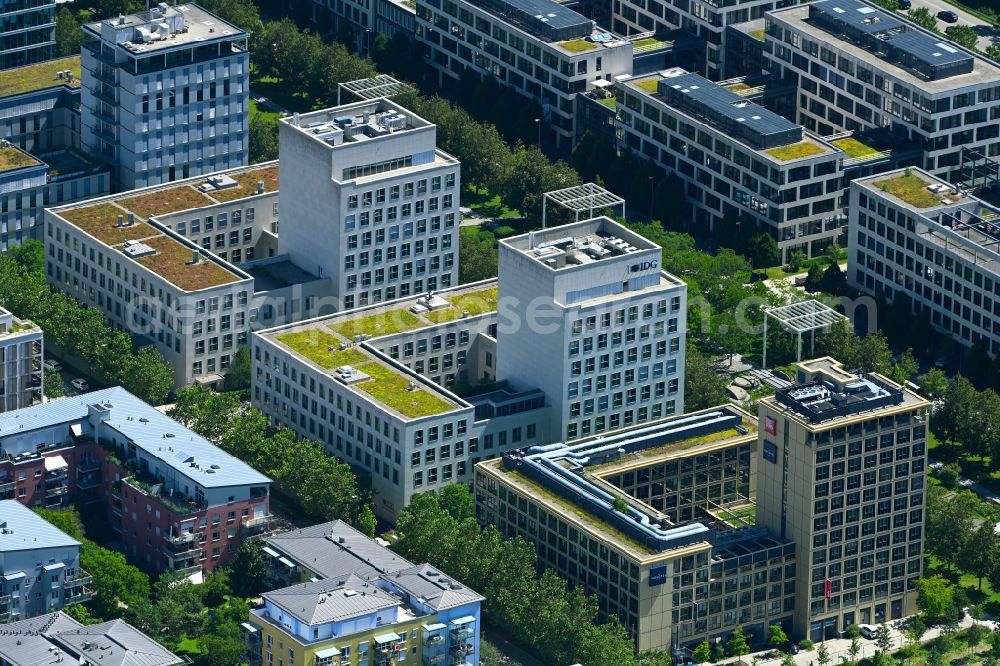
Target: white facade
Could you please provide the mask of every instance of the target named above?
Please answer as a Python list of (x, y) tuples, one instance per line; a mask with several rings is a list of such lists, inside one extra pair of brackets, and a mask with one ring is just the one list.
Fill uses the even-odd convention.
[[(490, 4), (469, 2), (465, 0), (420, 0), (417, 4), (417, 39), (425, 46), (425, 63), (435, 71), (440, 81), (457, 80), (466, 66), (481, 74), (493, 75), (498, 81), (539, 102), (543, 109), (545, 127), (554, 131), (560, 147), (572, 148), (574, 133), (574, 99), (576, 94), (593, 90), (597, 81), (610, 81), (619, 75), (632, 73), (633, 47), (629, 40), (608, 34), (594, 26), (590, 20), (556, 2), (523, 3), (516, 0), (498, 0)], [(531, 15), (540, 8), (547, 10), (550, 16), (559, 16), (554, 22)], [(592, 35), (607, 35), (608, 39), (601, 38), (591, 39)], [(557, 27), (557, 23), (573, 25), (566, 28)]]
[(919, 207), (879, 189), (879, 183), (906, 174), (902, 170), (853, 181), (850, 188), (850, 210), (847, 278), (850, 285), (869, 294), (891, 301), (903, 294), (909, 298), (915, 314), (923, 312), (935, 329), (966, 347), (983, 340), (991, 354), (1000, 353), (1000, 254), (996, 249), (996, 223), (1000, 210), (970, 195), (957, 193), (953, 186), (918, 169), (911, 169), (909, 174), (940, 190), (937, 206)]
[(332, 282), (332, 293), (345, 310), (453, 286), (457, 283), (460, 165), (456, 159), (435, 147), (436, 127), (388, 100), (381, 99), (283, 118), (280, 124), (281, 154), (295, 156), (282, 162), (283, 190), (279, 208), (282, 219), (293, 222), (281, 228), (281, 249), (294, 264)]
[(82, 138), (84, 150), (112, 164), (116, 192), (138, 188), (245, 165), (248, 158), (249, 64), (245, 32), (193, 4), (173, 6), (161, 3), (146, 12), (85, 25), (82, 55)]
[(497, 327), (497, 379), (508, 381), (516, 390), (541, 389), (550, 411), (549, 432), (553, 438), (570, 440), (683, 413), (686, 321), (686, 283), (661, 269), (662, 248), (605, 217), (545, 230), (501, 241), (499, 260), (499, 319)]
[(36, 325), (31, 322), (17, 319), (7, 310), (0, 308), (0, 363), (3, 370), (0, 379), (0, 411), (10, 411), (26, 407), (41, 401), (43, 388), (43, 331)]
[[(770, 43), (770, 73), (796, 85), (797, 118), (806, 128), (823, 135), (845, 130), (886, 129), (901, 142), (897, 150), (915, 150), (914, 162), (930, 173), (958, 182), (963, 149), (973, 149), (995, 159), (1000, 153), (1000, 66), (985, 58), (910, 23), (898, 13), (890, 13), (856, 0), (841, 0), (838, 9), (842, 9), (845, 23), (857, 22), (855, 14), (871, 22), (845, 28), (820, 17), (829, 0), (769, 12), (767, 16), (766, 40)], [(868, 34), (881, 51), (863, 47), (859, 35)], [(884, 40), (873, 36), (878, 29), (901, 31)], [(949, 66), (940, 67), (926, 61), (947, 57)]]

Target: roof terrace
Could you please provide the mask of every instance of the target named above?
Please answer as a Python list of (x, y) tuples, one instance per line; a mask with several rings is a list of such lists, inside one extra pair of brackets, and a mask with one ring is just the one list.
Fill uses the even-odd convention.
[(606, 217), (599, 217), (570, 224), (535, 231), (501, 240), (502, 244), (517, 251), (555, 271), (606, 260), (648, 250), (660, 250), (659, 246)]
[(215, 41), (229, 41), (246, 38), (246, 33), (235, 25), (226, 21), (194, 4), (171, 5), (161, 2), (144, 11), (124, 16), (117, 16), (101, 21), (86, 24), (82, 27), (85, 33), (116, 45), (133, 55), (139, 55), (170, 49), (186, 48)]
[(347, 145), (373, 140), (414, 129), (427, 127), (431, 124), (405, 108), (387, 99), (380, 98), (371, 100), (365, 100), (332, 108), (301, 114), (295, 114), (281, 118), (282, 122), (332, 147)]
[(29, 154), (10, 144), (4, 145), (0, 142), (0, 173), (4, 173), (22, 168), (36, 166), (42, 164), (39, 160)]
[[(5, 70), (0, 73), (0, 98), (12, 96), (49, 88), (65, 86), (72, 88), (80, 88), (81, 67), (80, 56), (78, 55)], [(65, 76), (68, 71), (70, 76)]]

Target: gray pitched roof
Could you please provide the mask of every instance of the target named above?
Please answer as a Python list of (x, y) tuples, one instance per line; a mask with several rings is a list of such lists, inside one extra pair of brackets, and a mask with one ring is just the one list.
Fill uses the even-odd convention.
[(413, 597), (421, 600), (437, 612), (484, 600), (483, 596), (461, 583), (442, 574), (431, 565), (426, 563), (382, 577), (387, 581), (403, 590)]
[(51, 635), (53, 640), (69, 652), (87, 660), (87, 663), (103, 666), (170, 666), (182, 663), (181, 659), (154, 640), (122, 620), (116, 619), (104, 623), (79, 627)]
[(345, 578), (302, 583), (263, 594), (265, 599), (305, 624), (310, 626), (348, 619), (401, 605), (400, 599), (355, 575), (350, 575)]
[(0, 626), (0, 659), (15, 666), (38, 666), (51, 664), (55, 658), (53, 642), (47, 637), (47, 632), (69, 630), (83, 626), (62, 612), (56, 612), (6, 624)]
[(0, 504), (0, 552), (4, 552), (76, 546), (80, 546), (80, 543), (16, 500), (2, 500)]
[(340, 580), (351, 574), (367, 578), (412, 567), (412, 563), (385, 547), (380, 545), (341, 520), (330, 522), (264, 537), (268, 544), (299, 564), (314, 572), (319, 578)]

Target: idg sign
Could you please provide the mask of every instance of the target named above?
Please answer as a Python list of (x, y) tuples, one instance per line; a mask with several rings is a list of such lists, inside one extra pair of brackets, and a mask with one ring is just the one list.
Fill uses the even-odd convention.
[(650, 568), (649, 579), (649, 586), (657, 586), (665, 584), (667, 580), (667, 565), (658, 565)]
[(644, 271), (658, 268), (658, 260), (651, 260), (636, 264), (633, 264), (630, 268), (630, 272), (640, 272)]

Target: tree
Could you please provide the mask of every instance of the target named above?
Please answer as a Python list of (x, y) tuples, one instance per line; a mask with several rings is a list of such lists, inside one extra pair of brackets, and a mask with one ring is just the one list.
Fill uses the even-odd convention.
[(953, 589), (948, 581), (940, 575), (935, 575), (917, 580), (917, 605), (929, 622), (936, 622), (946, 619), (952, 611), (954, 598)]
[(918, 645), (926, 630), (926, 626), (922, 618), (918, 615), (914, 615), (910, 620), (905, 632), (907, 640), (909, 641), (910, 645)]
[(874, 332), (867, 335), (860, 340), (857, 368), (866, 373), (890, 373), (892, 354), (885, 337), (881, 332)]
[(961, 467), (956, 463), (949, 463), (942, 466), (938, 472), (938, 476), (944, 488), (951, 490), (956, 488), (961, 477)]
[(440, 494), (440, 504), (456, 521), (463, 521), (475, 517), (475, 501), (473, 496), (464, 484), (451, 484), (441, 489)]
[(978, 581), (978, 590), (982, 591), (982, 581), (995, 566), (998, 548), (1000, 544), (992, 521), (984, 521), (980, 525), (965, 542), (958, 556), (958, 564), (961, 568), (977, 577)]
[(783, 628), (779, 625), (769, 625), (767, 643), (770, 647), (777, 648), (781, 648), (788, 644), (789, 640)]
[(205, 581), (199, 587), (204, 604), (209, 607), (216, 607), (222, 604), (226, 598), (232, 591), (229, 582), (229, 570), (223, 567), (215, 570), (205, 578)]
[(893, 639), (890, 629), (887, 624), (883, 622), (876, 631), (875, 636), (875, 642), (880, 654), (884, 655), (890, 651), (893, 645)]
[(899, 10), (899, 4), (898, 0), (875, 0), (876, 4), (880, 6), (889, 11), (895, 11)]
[(366, 504), (362, 507), (361, 514), (358, 519), (357, 529), (370, 538), (374, 538), (377, 530), (377, 522), (376, 517), (370, 505)]
[(973, 622), (965, 633), (965, 640), (970, 653), (983, 642), (989, 632), (985, 627), (977, 622)]
[(821, 666), (828, 666), (830, 662), (830, 655), (829, 650), (824, 642), (821, 642), (817, 649), (817, 663)]
[(847, 288), (846, 274), (837, 263), (831, 263), (823, 272), (821, 283), (822, 290), (832, 294), (841, 294), (845, 292)]
[(781, 666), (796, 666), (796, 662), (794, 656), (791, 652), (786, 652), (782, 657)]
[(131, 605), (148, 599), (150, 594), (149, 578), (136, 567), (128, 564), (123, 554), (106, 549), (89, 542), (85, 542), (80, 550), (80, 566), (93, 576), (92, 588), (96, 593), (90, 604), (98, 616), (105, 618), (117, 617), (121, 612), (120, 604)]
[(927, 397), (933, 399), (941, 398), (945, 393), (949, 384), (949, 380), (946, 374), (941, 369), (933, 368), (927, 372), (917, 377), (917, 382), (920, 387), (922, 393)]
[(996, 44), (990, 44), (986, 49), (985, 53), (987, 57), (995, 61), (1000, 61), (1000, 45)]
[(224, 389), (227, 391), (250, 389), (251, 379), (252, 361), (250, 355), (249, 348), (245, 345), (239, 348), (233, 356), (229, 367), (226, 373), (224, 381)]
[(814, 293), (822, 289), (823, 277), (823, 268), (817, 263), (813, 263), (808, 269), (804, 286), (805, 290), (810, 293)]
[(948, 385), (944, 395), (944, 402), (941, 408), (937, 410), (932, 421), (933, 426), (938, 437), (946, 443), (952, 443), (957, 439), (963, 425), (969, 421), (971, 412), (978, 398), (978, 394), (972, 384), (963, 375), (956, 375)]
[(80, 24), (71, 10), (63, 5), (56, 14), (55, 37), (58, 56), (71, 56), (80, 54), (82, 35)]
[(82, 542), (85, 537), (83, 525), (78, 513), (72, 509), (55, 509), (35, 508), (34, 511), (41, 517), (72, 538)]
[(919, 371), (919, 363), (913, 354), (912, 349), (907, 349), (896, 362), (892, 364), (888, 376), (898, 384), (903, 385)]
[(48, 398), (56, 398), (64, 396), (65, 394), (62, 378), (57, 371), (49, 369), (44, 370), (44, 395)]
[(141, 348), (136, 354), (126, 358), (126, 375), (120, 379), (122, 386), (141, 399), (154, 405), (163, 403), (173, 386), (173, 375), (172, 368), (166, 361), (159, 350), (151, 346)]
[[(944, 490), (932, 486), (928, 489), (925, 522), (925, 543), (928, 551), (947, 564), (949, 569), (956, 563), (968, 537), (972, 532), (972, 526), (978, 501), (973, 495), (964, 492), (950, 495)], [(931, 617), (941, 617), (932, 614)]]
[(628, 505), (627, 501), (620, 497), (615, 497), (612, 501), (611, 506), (614, 511), (625, 514), (628, 512)]
[(251, 115), (249, 123), (249, 163), (258, 163), (277, 159), (279, 154), (278, 127), (278, 122), (275, 116), (258, 112)]
[(78, 622), (85, 625), (95, 624), (101, 621), (99, 618), (94, 618), (86, 606), (82, 604), (72, 604), (64, 607), (62, 611)]
[(750, 260), (754, 268), (761, 269), (778, 265), (781, 260), (781, 252), (774, 238), (769, 233), (758, 233), (751, 238), (749, 245), (750, 253)]
[(921, 6), (909, 11), (908, 18), (921, 27), (934, 32), (939, 32), (936, 19), (927, 7)]
[(973, 27), (962, 25), (954, 25), (946, 28), (944, 32), (949, 39), (962, 46), (969, 49), (977, 50), (978, 38), (978, 34)]
[(806, 261), (808, 257), (807, 257), (806, 253), (801, 250), (794, 250), (789, 253), (788, 261), (785, 267), (786, 272), (795, 273), (799, 271)]
[(705, 663), (709, 661), (711, 656), (710, 650), (710, 646), (706, 639), (695, 648), (692, 654), (693, 663), (700, 664)]
[(271, 571), (269, 558), (263, 550), (264, 542), (259, 539), (248, 539), (241, 543), (229, 568), (238, 575), (232, 577), (231, 586), (234, 593), (238, 596), (248, 598), (257, 596), (265, 590)]
[(726, 384), (709, 362), (694, 346), (689, 346), (686, 352), (685, 381), (685, 408), (689, 411), (694, 411), (726, 402)]
[(259, 10), (252, 0), (199, 0), (199, 4), (212, 13), (244, 30), (252, 35), (259, 33), (263, 28), (263, 23), (261, 19)]
[(488, 232), (468, 233), (463, 230), (459, 236), (459, 281), (463, 284), (496, 277), (498, 270), (498, 252), (495, 237)]
[(738, 626), (732, 633), (726, 644), (726, 651), (728, 656), (741, 656), (749, 653), (750, 649), (742, 626)]

